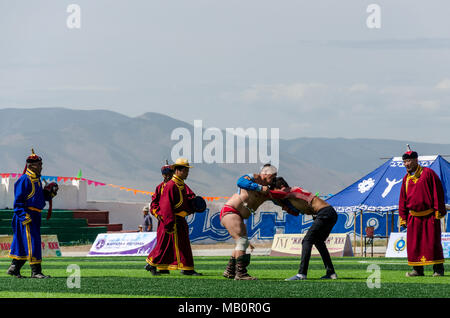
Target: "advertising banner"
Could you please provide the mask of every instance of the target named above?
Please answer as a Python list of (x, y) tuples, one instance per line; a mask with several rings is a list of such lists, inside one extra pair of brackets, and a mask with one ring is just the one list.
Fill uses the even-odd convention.
[(156, 232), (134, 232), (132, 233), (102, 233), (98, 235), (87, 256), (147, 256), (154, 247), (156, 243)]
[(441, 235), (442, 241), (441, 241), (442, 243), (444, 258), (450, 258), (450, 233), (448, 232), (446, 233), (442, 233)]
[[(393, 258), (396, 257), (403, 258), (407, 258), (406, 237), (406, 233), (391, 233), (388, 243), (388, 246), (386, 252), (385, 257), (389, 257)], [(444, 258), (450, 258), (450, 233), (441, 233), (441, 239), (443, 250)]]
[[(302, 242), (305, 234), (276, 234), (273, 241), (270, 256), (300, 256), (302, 248)], [(325, 243), (331, 256), (353, 256), (353, 253), (350, 238), (348, 234), (331, 234), (328, 238)], [(311, 256), (320, 256), (318, 251), (314, 246), (311, 253)]]
[[(41, 235), (42, 257), (58, 257), (62, 256), (57, 235)], [(0, 236), (0, 257), (7, 257), (9, 254), (13, 237), (13, 236), (9, 235), (7, 236)]]

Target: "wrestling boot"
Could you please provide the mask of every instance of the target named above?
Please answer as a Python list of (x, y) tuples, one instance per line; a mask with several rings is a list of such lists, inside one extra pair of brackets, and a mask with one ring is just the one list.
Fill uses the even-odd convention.
[(433, 267), (433, 272), (434, 270), (433, 277), (445, 276), (444, 275), (444, 264), (440, 263), (442, 264), (434, 264)]
[(31, 278), (35, 278), (40, 279), (50, 278), (52, 276), (48, 275), (44, 275), (42, 272), (42, 269), (41, 264), (32, 264), (30, 265), (32, 273), (31, 274)]
[(258, 278), (250, 276), (247, 271), (247, 267), (250, 263), (250, 254), (245, 254), (236, 258), (236, 274), (234, 280), (255, 280)]
[(20, 270), (25, 263), (27, 261), (23, 260), (19, 260), (13, 259), (11, 264), (7, 271), (7, 274), (13, 276), (17, 278), (25, 278), (20, 274)]
[(157, 276), (162, 275), (156, 270), (158, 269), (154, 266), (149, 265), (151, 264), (146, 264), (145, 269), (146, 270), (150, 272), (152, 276)]
[(406, 277), (411, 277), (424, 276), (424, 267), (422, 266), (413, 266), (413, 270), (411, 272), (407, 272), (406, 275)]
[(223, 277), (231, 279), (234, 279), (236, 274), (236, 258), (232, 256), (231, 257), (223, 274)]

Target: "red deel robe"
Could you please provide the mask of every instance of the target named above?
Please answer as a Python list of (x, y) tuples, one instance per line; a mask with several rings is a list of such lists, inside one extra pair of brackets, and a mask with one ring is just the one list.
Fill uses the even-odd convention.
[(188, 202), (196, 196), (193, 191), (185, 184), (183, 180), (175, 176), (170, 181), (165, 184), (160, 184), (157, 188), (153, 197), (151, 206), (152, 212), (155, 211), (160, 218), (157, 231), (157, 242), (154, 248), (150, 253), (146, 262), (160, 270), (174, 270), (178, 269), (189, 270), (194, 270), (194, 265), (192, 251), (189, 238), (189, 228), (184, 216), (193, 213)]
[(413, 266), (417, 266), (444, 263), (443, 251), (441, 241), (441, 225), (440, 220), (446, 213), (444, 194), (443, 186), (438, 176), (432, 169), (419, 166), (414, 175), (405, 175), (400, 192), (399, 207), (400, 224), (407, 224), (407, 245), (408, 265)]

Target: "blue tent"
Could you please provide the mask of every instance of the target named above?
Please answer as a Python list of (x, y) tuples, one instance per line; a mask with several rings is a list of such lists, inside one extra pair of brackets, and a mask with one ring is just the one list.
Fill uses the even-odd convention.
[[(401, 157), (394, 157), (373, 171), (343, 190), (327, 199), (327, 202), (333, 206), (337, 212), (346, 213), (362, 211), (366, 212), (381, 213), (397, 210), (402, 180), (406, 172)], [(444, 188), (446, 204), (450, 204), (450, 163), (439, 155), (435, 156), (419, 156), (419, 164), (432, 169), (437, 173), (441, 180)]]
[[(402, 180), (406, 173), (401, 157), (394, 157), (373, 171), (340, 192), (327, 199), (327, 202), (331, 204), (338, 212), (351, 211), (390, 211), (398, 209), (398, 202)], [(439, 156), (423, 156), (419, 157), (419, 164), (424, 167), (428, 167), (435, 171), (441, 179), (445, 193), (445, 200), (448, 205), (450, 202), (450, 163), (438, 155)]]

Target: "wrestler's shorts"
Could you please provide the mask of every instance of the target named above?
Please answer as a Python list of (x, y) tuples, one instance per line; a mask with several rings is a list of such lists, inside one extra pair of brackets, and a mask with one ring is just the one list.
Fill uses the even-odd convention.
[(225, 204), (221, 210), (220, 213), (220, 220), (222, 220), (223, 216), (224, 216), (231, 213), (232, 214), (236, 214), (240, 216), (241, 216), (239, 211), (235, 209), (235, 208)]

